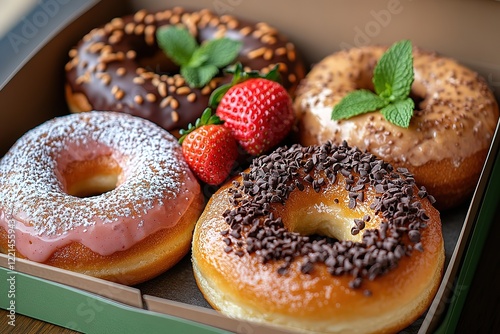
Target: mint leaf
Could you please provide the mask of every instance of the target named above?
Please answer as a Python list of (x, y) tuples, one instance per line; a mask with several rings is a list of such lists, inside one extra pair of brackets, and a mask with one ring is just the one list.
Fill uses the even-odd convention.
[(211, 64), (202, 65), (197, 67), (188, 67), (190, 66), (181, 67), (180, 73), (185, 79), (192, 87), (201, 87), (206, 85), (219, 71), (218, 67)]
[(241, 41), (232, 40), (228, 38), (222, 38), (210, 40), (199, 46), (195, 38), (191, 35), (187, 29), (174, 26), (165, 26), (157, 29), (156, 35), (158, 44), (169, 58), (175, 63), (180, 66), (180, 73), (191, 87), (201, 87), (207, 84), (213, 77), (219, 73), (219, 69), (230, 64), (238, 55), (242, 45)]
[(332, 115), (332, 119), (337, 120), (349, 118), (354, 116), (379, 109), (387, 105), (389, 103), (379, 96), (370, 91), (366, 90), (357, 90), (351, 92), (347, 95), (333, 108)]
[(382, 56), (375, 67), (373, 81), (376, 93), (382, 97), (392, 101), (406, 98), (409, 93), (414, 79), (412, 49), (411, 42), (407, 40), (404, 40), (396, 43), (387, 50)]
[(206, 62), (221, 68), (230, 64), (238, 55), (242, 45), (240, 41), (233, 40), (228, 38), (220, 38), (218, 39), (210, 40), (206, 42), (201, 45), (198, 51), (207, 58)]
[(382, 56), (375, 67), (372, 80), (376, 94), (366, 90), (360, 90), (354, 91), (345, 96), (332, 110), (332, 119), (337, 120), (354, 116), (379, 109), (386, 120), (398, 126), (407, 128), (413, 115), (414, 105), (414, 101), (409, 96), (414, 78), (412, 47), (411, 42), (407, 40), (403, 40), (392, 45)]
[(199, 48), (197, 49), (196, 49), (191, 58), (187, 64), (185, 64), (185, 66), (194, 67), (198, 67), (202, 65), (207, 62), (208, 57), (209, 56), (200, 51), (201, 49)]
[(385, 118), (390, 122), (396, 125), (401, 127), (408, 128), (412, 116), (413, 116), (414, 107), (414, 102), (410, 97), (405, 99), (396, 101), (384, 107), (380, 111)]
[(159, 45), (166, 54), (179, 66), (186, 65), (190, 62), (192, 55), (199, 46), (196, 40), (186, 29), (173, 26), (165, 26), (157, 29), (156, 36)]

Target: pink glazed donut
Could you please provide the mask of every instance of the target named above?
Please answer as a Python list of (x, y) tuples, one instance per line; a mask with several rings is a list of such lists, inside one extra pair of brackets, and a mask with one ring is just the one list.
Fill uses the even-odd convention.
[(171, 134), (149, 121), (122, 113), (108, 112), (91, 112), (55, 118), (26, 133), (0, 161), (0, 252), (7, 253), (13, 245), (10, 236), (15, 236), (15, 250), (18, 257), (129, 285), (147, 280), (170, 268), (188, 252), (195, 223), (203, 207), (203, 197), (198, 183), (183, 159), (180, 146)]

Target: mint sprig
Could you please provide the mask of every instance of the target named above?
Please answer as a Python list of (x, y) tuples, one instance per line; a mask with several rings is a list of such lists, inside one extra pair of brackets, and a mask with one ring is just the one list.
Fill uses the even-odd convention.
[(411, 42), (407, 40), (403, 40), (394, 44), (384, 53), (378, 62), (374, 70), (374, 74), (372, 81), (374, 85), (375, 93), (368, 90), (357, 90), (352, 92), (347, 95), (333, 108), (332, 115), (332, 119), (337, 120), (349, 118), (372, 111), (379, 110), (386, 119), (388, 121), (398, 126), (407, 128), (413, 115), (414, 105), (413, 101), (409, 96), (414, 77), (412, 49)]
[(222, 38), (210, 40), (199, 45), (195, 38), (184, 28), (176, 26), (165, 26), (157, 29), (156, 36), (158, 44), (170, 59), (180, 67), (180, 73), (191, 87), (197, 88), (205, 85), (214, 77), (218, 74), (220, 69), (230, 64), (235, 60), (242, 46), (242, 42), (226, 38)]

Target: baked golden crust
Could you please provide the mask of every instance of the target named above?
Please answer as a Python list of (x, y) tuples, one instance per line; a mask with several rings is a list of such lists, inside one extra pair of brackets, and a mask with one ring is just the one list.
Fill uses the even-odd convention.
[[(351, 274), (333, 275), (326, 264), (317, 262), (312, 271), (304, 274), (302, 266), (306, 258), (300, 255), (291, 262), (285, 273), (281, 270), (285, 259), (264, 261), (258, 252), (238, 252), (228, 249), (226, 213), (234, 208), (234, 185), (244, 183), (241, 176), (222, 187), (211, 197), (195, 228), (192, 249), (192, 258), (195, 277), (200, 288), (208, 302), (216, 309), (229, 316), (259, 322), (264, 322), (315, 333), (338, 333), (342, 332), (373, 333), (397, 331), (411, 324), (426, 310), (437, 290), (441, 280), (445, 257), (440, 215), (427, 198), (418, 198), (419, 205), (429, 218), (421, 231), (421, 244), (423, 251), (413, 250), (409, 256), (403, 256), (395, 268), (372, 279), (364, 279), (361, 288), (353, 288)], [(372, 217), (366, 224), (366, 229), (378, 229), (383, 219), (371, 206), (377, 196), (374, 185), (365, 188), (363, 201), (352, 208), (349, 203), (344, 176), (339, 172), (335, 182), (317, 191), (311, 186), (306, 185), (305, 189), (292, 191), (284, 204), (271, 204), (271, 212), (282, 219), (285, 229), (305, 235), (319, 234), (328, 235), (332, 234), (340, 240), (361, 241), (361, 233), (353, 235), (351, 228), (353, 219), (367, 215)], [(248, 233), (241, 229), (241, 250), (248, 245)], [(407, 245), (412, 244), (407, 235), (401, 241)], [(240, 204), (248, 198), (243, 195)], [(418, 188), (414, 186), (414, 193), (418, 193)]]
[[(152, 278), (169, 269), (189, 252), (193, 230), (197, 219), (203, 210), (204, 200), (203, 195), (199, 193), (177, 224), (170, 228), (163, 229), (147, 237), (129, 249), (104, 256), (94, 252), (80, 243), (73, 242), (57, 250), (44, 264), (48, 265), (127, 285), (134, 285)], [(8, 247), (8, 236), (6, 230), (0, 227), (0, 252), (7, 253)], [(15, 255), (20, 258), (26, 258), (19, 252)]]
[(183, 159), (181, 148), (176, 138), (163, 129), (147, 120), (121, 113), (95, 111), (58, 117), (31, 130), (21, 137), (0, 162), (0, 251), (8, 252), (8, 234), (15, 234), (15, 256), (125, 284), (136, 284), (151, 278), (168, 269), (189, 251), (192, 233), (197, 219), (202, 212), (204, 200), (199, 184)]

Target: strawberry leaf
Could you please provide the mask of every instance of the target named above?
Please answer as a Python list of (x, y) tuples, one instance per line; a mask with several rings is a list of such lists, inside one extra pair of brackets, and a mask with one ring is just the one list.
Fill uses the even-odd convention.
[(231, 87), (251, 78), (262, 78), (277, 82), (281, 84), (281, 76), (279, 72), (279, 65), (275, 65), (272, 70), (265, 74), (262, 73), (256, 70), (245, 71), (242, 64), (238, 62), (233, 66), (228, 67), (223, 71), (233, 75), (231, 82), (223, 85), (214, 90), (211, 95), (209, 101), (209, 107), (216, 108), (219, 103), (224, 95)]
[(222, 85), (214, 90), (211, 94), (208, 105), (212, 108), (214, 108), (215, 109), (220, 102), (222, 98), (233, 85), (229, 83), (227, 84)]
[(281, 75), (279, 71), (279, 66), (278, 64), (274, 66), (272, 70), (267, 73), (264, 77), (265, 78), (269, 80), (281, 83), (282, 81)]
[(196, 120), (194, 125), (191, 123), (189, 123), (187, 129), (182, 129), (178, 132), (181, 136), (178, 141), (181, 145), (188, 134), (201, 127), (207, 125), (212, 125), (223, 124), (224, 122), (217, 115), (213, 114), (211, 108), (206, 108), (202, 114), (201, 117)]

